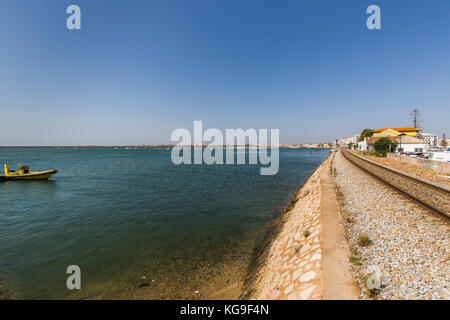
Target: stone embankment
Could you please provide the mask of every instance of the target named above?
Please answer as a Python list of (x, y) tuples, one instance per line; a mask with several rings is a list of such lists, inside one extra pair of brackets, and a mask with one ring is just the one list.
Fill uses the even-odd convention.
[(359, 290), (351, 273), (351, 267), (348, 260), (351, 255), (340, 216), (331, 177), (330, 168), (333, 156), (332, 154), (312, 175), (297, 193), (295, 198), (291, 204), (290, 210), (282, 215), (279, 220), (276, 228), (250, 275), (244, 290), (243, 298), (257, 299), (359, 299)]
[[(450, 281), (450, 228), (447, 221), (437, 217), (428, 210), (414, 202), (359, 168), (345, 158), (339, 151), (335, 159), (337, 175), (335, 180), (338, 198), (352, 254), (353, 272), (358, 279), (364, 298), (387, 299), (450, 299), (448, 285)], [(378, 270), (380, 275), (381, 287), (378, 291), (367, 286), (367, 277)]]

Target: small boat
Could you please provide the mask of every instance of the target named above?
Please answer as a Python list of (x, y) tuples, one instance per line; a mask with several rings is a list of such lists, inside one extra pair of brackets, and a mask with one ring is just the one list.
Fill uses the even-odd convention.
[(30, 168), (27, 166), (23, 166), (18, 163), (19, 168), (18, 172), (8, 169), (6, 163), (4, 166), (4, 175), (0, 179), (5, 181), (12, 180), (45, 180), (49, 179), (52, 175), (57, 173), (57, 170), (49, 169), (51, 170), (35, 172), (36, 171), (30, 171)]

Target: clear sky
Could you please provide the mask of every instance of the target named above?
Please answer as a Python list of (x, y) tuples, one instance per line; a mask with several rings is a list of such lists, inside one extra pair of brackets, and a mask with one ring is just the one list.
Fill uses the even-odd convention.
[[(415, 1), (343, 0), (278, 1), (248, 0), (132, 0), (70, 0), (0, 0), (0, 145), (20, 145), (151, 144), (170, 143), (170, 134), (176, 127), (192, 129), (194, 120), (202, 120), (205, 128), (279, 128), (281, 143), (302, 143), (328, 141), (356, 133), (367, 127), (372, 128), (409, 125), (408, 114), (416, 107), (422, 112), (425, 131), (450, 136), (450, 0)], [(71, 4), (78, 4), (82, 11), (82, 29), (70, 31), (66, 27), (66, 7)], [(373, 31), (366, 28), (366, 9), (371, 3), (381, 6), (382, 29)]]

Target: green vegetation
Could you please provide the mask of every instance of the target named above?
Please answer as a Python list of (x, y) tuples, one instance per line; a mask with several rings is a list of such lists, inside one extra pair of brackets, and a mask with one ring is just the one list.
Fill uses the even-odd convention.
[(371, 156), (375, 156), (376, 154), (375, 150), (371, 150), (373, 151), (362, 151), (359, 153), (365, 156), (369, 155), (369, 156), (373, 155)]
[(359, 141), (363, 141), (364, 139), (364, 138), (368, 137), (372, 137), (373, 135), (373, 131), (375, 130), (367, 128), (365, 129), (364, 129), (361, 133), (359, 137)]
[(306, 238), (310, 235), (310, 231), (308, 230), (304, 230), (303, 233), (304, 237)]
[(334, 172), (334, 176), (337, 176), (337, 172), (336, 168), (331, 166), (330, 169), (330, 174), (332, 177)]
[(358, 238), (358, 245), (362, 247), (364, 247), (368, 246), (372, 244), (372, 241), (366, 233), (362, 233)]
[(361, 263), (360, 259), (356, 256), (353, 255), (349, 257), (349, 261), (353, 264), (357, 266), (361, 266), (362, 263)]
[(386, 157), (387, 153), (396, 149), (398, 144), (397, 141), (388, 139), (387, 137), (382, 137), (375, 142), (373, 146), (375, 150), (375, 154), (380, 157)]

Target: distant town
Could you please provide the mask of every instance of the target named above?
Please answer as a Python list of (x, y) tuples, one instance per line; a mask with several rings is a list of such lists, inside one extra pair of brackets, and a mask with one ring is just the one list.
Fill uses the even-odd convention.
[(384, 137), (397, 143), (397, 147), (395, 151), (405, 153), (425, 152), (434, 151), (442, 151), (447, 150), (448, 144), (448, 140), (444, 133), (441, 139), (437, 134), (430, 133), (426, 133), (421, 129), (410, 127), (396, 127), (392, 128), (364, 129), (362, 133), (347, 137), (342, 137), (337, 141), (337, 145), (349, 147), (351, 149), (357, 149), (361, 151), (373, 151), (375, 142)]
[[(419, 110), (415, 109), (410, 113), (412, 126), (400, 127), (388, 127), (373, 129), (368, 128), (362, 129), (361, 133), (356, 133), (351, 136), (341, 137), (331, 142), (288, 144), (279, 144), (279, 148), (332, 148), (343, 147), (355, 150), (372, 152), (376, 142), (383, 138), (390, 140), (391, 148), (390, 153), (412, 154), (447, 151), (449, 143), (445, 133), (440, 136), (435, 133), (430, 133), (426, 132), (420, 127), (421, 123)], [(29, 146), (0, 146), (0, 148), (83, 148), (103, 148), (126, 149), (171, 149), (180, 145), (168, 144), (153, 145), (141, 144), (139, 145), (53, 145)], [(266, 147), (270, 148), (271, 144), (234, 144), (233, 147), (238, 148), (257, 148)], [(200, 146), (200, 145), (190, 145), (194, 148), (201, 147), (203, 148), (210, 147), (216, 148), (221, 145), (204, 144)], [(232, 145), (222, 144), (223, 149)]]
[[(61, 146), (4, 146), (0, 146), (0, 148), (50, 148), (55, 149), (62, 148), (60, 149), (93, 148), (102, 148), (125, 149), (171, 149), (177, 146), (172, 144), (168, 144), (166, 145), (118, 145), (114, 146), (96, 145), (83, 145)], [(278, 148), (331, 148), (336, 144), (328, 143), (317, 143), (315, 144), (280, 144)], [(271, 145), (262, 145), (258, 144), (254, 145), (250, 145), (233, 145), (233, 147), (240, 148), (257, 148), (266, 147), (270, 149)], [(208, 147), (217, 147), (217, 145), (191, 145), (192, 148), (201, 147), (205, 148)], [(222, 145), (223, 148), (230, 147), (230, 145)]]

